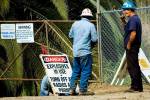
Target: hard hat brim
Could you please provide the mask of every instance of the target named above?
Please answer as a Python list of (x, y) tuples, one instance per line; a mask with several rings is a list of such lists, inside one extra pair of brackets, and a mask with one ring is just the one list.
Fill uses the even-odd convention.
[(93, 17), (93, 15), (84, 15), (86, 14), (82, 15), (83, 14), (79, 15), (82, 17), (83, 16), (88, 16)]
[(136, 10), (136, 8), (122, 8), (122, 10)]

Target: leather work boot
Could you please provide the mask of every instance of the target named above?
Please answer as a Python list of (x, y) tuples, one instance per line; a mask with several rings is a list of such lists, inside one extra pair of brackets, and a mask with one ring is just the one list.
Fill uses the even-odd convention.
[(79, 95), (81, 96), (83, 96), (88, 95), (86, 96), (90, 95), (94, 95), (95, 93), (90, 91), (82, 92), (80, 90)]
[(127, 90), (124, 92), (129, 92), (134, 93), (139, 92), (143, 92), (143, 89), (135, 89), (131, 88)]
[(75, 90), (70, 90), (69, 94), (70, 96), (74, 96), (78, 95), (78, 92), (77, 94)]

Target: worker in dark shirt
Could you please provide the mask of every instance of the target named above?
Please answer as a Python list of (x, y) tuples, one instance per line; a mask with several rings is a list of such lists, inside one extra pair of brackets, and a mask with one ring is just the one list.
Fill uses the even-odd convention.
[(135, 11), (136, 9), (136, 5), (135, 3), (131, 1), (128, 1), (124, 3), (122, 7), (123, 11), (123, 15), (124, 13), (125, 17), (128, 17), (128, 22), (125, 22), (123, 19), (124, 25), (125, 34), (124, 37), (124, 46), (126, 51), (127, 67), (129, 74), (131, 78), (131, 87), (125, 92), (143, 92), (143, 87), (142, 83), (141, 72), (138, 60), (138, 57), (139, 49), (141, 45), (141, 40), (142, 30), (141, 21), (139, 17), (136, 13)]

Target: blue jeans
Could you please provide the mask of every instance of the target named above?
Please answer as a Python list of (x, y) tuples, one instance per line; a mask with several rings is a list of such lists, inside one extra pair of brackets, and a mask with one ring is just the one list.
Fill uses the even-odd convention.
[(50, 91), (50, 85), (48, 80), (48, 76), (46, 75), (45, 75), (42, 80), (41, 83), (40, 96), (48, 96)]
[(79, 88), (80, 86), (80, 92), (86, 92), (87, 90), (88, 85), (88, 81), (90, 77), (92, 70), (92, 58), (91, 54), (89, 54), (84, 56), (78, 57), (74, 57), (73, 66), (73, 70), (70, 82), (70, 88), (71, 90), (75, 90), (76, 88), (76, 82), (79, 77), (80, 77), (80, 83)]
[[(45, 75), (42, 80), (41, 83), (40, 96), (49, 96), (49, 92), (53, 93), (52, 89), (50, 85), (50, 83), (48, 79), (48, 77), (49, 76)], [(60, 96), (67, 96), (68, 94), (67, 93), (65, 94), (61, 93), (63, 94), (57, 94)]]

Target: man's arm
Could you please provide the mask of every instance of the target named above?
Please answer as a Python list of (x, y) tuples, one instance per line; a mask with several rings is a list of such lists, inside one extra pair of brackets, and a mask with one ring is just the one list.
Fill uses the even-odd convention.
[(69, 32), (69, 37), (72, 38), (74, 37), (74, 24), (76, 23), (73, 23)]
[(91, 38), (92, 42), (97, 42), (98, 37), (97, 34), (96, 29), (94, 25), (92, 25), (91, 30)]
[(72, 26), (69, 33), (69, 37), (72, 38), (73, 38), (73, 31)]
[(91, 47), (94, 48), (97, 43), (97, 40), (98, 38), (95, 26), (93, 25), (91, 29)]
[(131, 47), (131, 45), (134, 40), (136, 36), (136, 31), (132, 31), (130, 35), (129, 42), (128, 40), (127, 49), (129, 50)]

